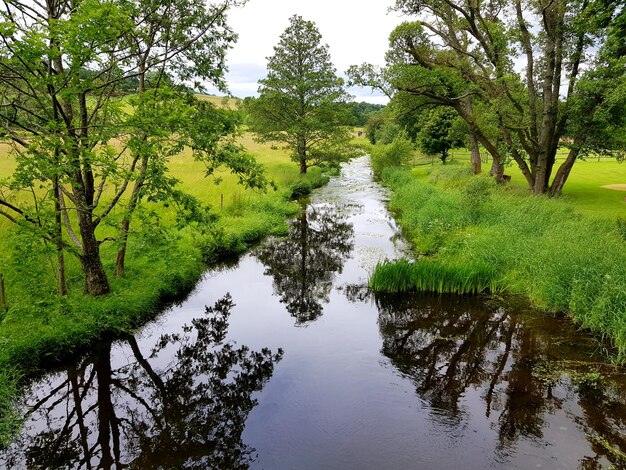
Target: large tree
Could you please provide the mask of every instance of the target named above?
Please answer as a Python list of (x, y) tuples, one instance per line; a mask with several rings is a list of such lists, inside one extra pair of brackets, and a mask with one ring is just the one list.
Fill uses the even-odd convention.
[(300, 172), (304, 175), (309, 167), (335, 163), (349, 151), (349, 132), (345, 125), (351, 120), (345, 104), (348, 97), (344, 89), (343, 80), (337, 76), (331, 61), (328, 46), (321, 43), (321, 35), (313, 22), (304, 20), (301, 16), (295, 15), (290, 18), (290, 24), (280, 37), (280, 41), (274, 48), (274, 55), (268, 58), (268, 76), (259, 82), (259, 99), (249, 101), (250, 125), (261, 140), (283, 142), (292, 152), (292, 157), (300, 166)]
[[(118, 240), (120, 244), (118, 267), (122, 270), (130, 219), (137, 204), (146, 193), (146, 185), (167, 187), (163, 158), (170, 156), (184, 144), (193, 146), (197, 156), (212, 166), (215, 159), (240, 164), (240, 159), (232, 157), (232, 144), (224, 152), (218, 144), (233, 128), (216, 123), (207, 126), (204, 136), (194, 125), (189, 128), (182, 123), (205, 123), (222, 117), (179, 88), (172, 87), (172, 80), (183, 82), (207, 80), (222, 86), (225, 51), (237, 37), (226, 24), (226, 11), (238, 1), (226, 0), (208, 5), (202, 0), (55, 0), (43, 2), (17, 1), (5, 2), (0, 17), (0, 128), (3, 136), (14, 143), (18, 164), (16, 174), (0, 191), (0, 214), (15, 222), (33, 226), (39, 234), (56, 245), (58, 250), (59, 292), (64, 293), (63, 252), (68, 250), (79, 257), (85, 277), (85, 292), (95, 295), (106, 294), (110, 290), (100, 253), (100, 245), (106, 238), (96, 230), (122, 204), (125, 210)], [(129, 101), (119, 97), (133, 82), (137, 85), (136, 98)], [(32, 192), (34, 203), (27, 206), (15, 193), (24, 190)], [(181, 141), (175, 144), (169, 136), (181, 137)], [(45, 208), (53, 217), (42, 217)], [(176, 119), (166, 118), (169, 111)]]
[[(397, 0), (395, 8), (418, 19), (401, 25), (390, 35), (389, 79), (397, 93), (419, 97), (433, 104), (454, 108), (499, 166), (511, 159), (519, 166), (531, 190), (536, 193), (560, 193), (575, 161), (591, 150), (623, 151), (622, 143), (614, 138), (621, 133), (606, 133), (603, 129), (618, 129), (624, 125), (626, 102), (624, 34), (625, 12), (623, 2), (618, 0), (461, 0)], [(570, 148), (567, 157), (557, 168), (556, 152), (561, 145)], [(596, 139), (599, 131), (604, 138)]]

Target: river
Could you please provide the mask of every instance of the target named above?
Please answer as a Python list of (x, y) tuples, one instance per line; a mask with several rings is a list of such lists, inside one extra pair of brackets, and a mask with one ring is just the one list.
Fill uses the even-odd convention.
[(365, 284), (378, 260), (409, 255), (407, 245), (385, 206), (387, 192), (373, 181), (367, 156), (343, 165), (342, 173), (314, 195), (291, 225), (289, 237), (268, 239), (236, 262), (208, 271), (187, 299), (169, 308), (134, 335), (112, 342), (102, 342), (92, 351), (34, 380), (24, 393), (21, 406), (27, 421), (13, 444), (0, 453), (0, 466), (11, 468), (151, 468), (366, 469), (600, 468), (626, 466), (626, 371), (605, 362), (600, 341), (578, 332), (565, 320), (535, 312), (519, 301), (488, 298), (416, 295), (388, 296), (370, 294)]

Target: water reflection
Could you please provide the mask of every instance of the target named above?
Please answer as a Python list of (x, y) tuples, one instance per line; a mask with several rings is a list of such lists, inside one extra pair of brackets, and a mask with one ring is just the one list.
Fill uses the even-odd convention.
[(241, 436), (247, 416), (256, 403), (252, 393), (260, 390), (272, 374), (275, 363), (281, 359), (282, 351), (274, 353), (266, 349), (257, 352), (225, 342), (230, 312), (234, 304), (228, 294), (213, 306), (206, 308), (206, 315), (196, 318), (179, 333), (163, 335), (149, 352), (143, 352), (134, 337), (128, 337), (124, 352), (128, 357), (127, 364), (116, 368), (112, 366), (111, 343), (105, 344), (93, 353), (50, 380), (45, 395), (33, 397), (30, 422), (35, 424), (0, 456), (0, 464), (7, 468), (204, 468), (246, 468), (254, 451), (242, 442)]
[[(626, 385), (623, 371), (604, 364), (592, 364), (593, 339), (582, 335), (572, 337), (572, 329), (554, 319), (511, 313), (478, 299), (455, 297), (376, 296), (375, 300), (379, 310), (379, 325), (383, 340), (382, 352), (402, 374), (414, 382), (418, 395), (429, 403), (434, 418), (457, 427), (465, 418), (464, 411), (467, 399), (473, 414), (482, 410), (498, 434), (498, 449), (504, 455), (521, 439), (541, 440), (556, 410), (568, 412), (585, 434), (594, 453), (580, 462), (580, 469), (601, 468), (601, 455), (620, 468), (626, 465), (626, 460), (619, 454), (626, 452)], [(472, 390), (480, 390), (480, 399), (473, 398)], [(582, 412), (571, 409), (576, 401)], [(530, 317), (534, 325), (526, 324)]]
[(341, 273), (346, 259), (352, 251), (354, 230), (351, 224), (347, 222), (346, 215), (335, 205), (311, 205), (301, 211), (300, 216), (291, 222), (288, 237), (270, 239), (255, 251), (255, 255), (266, 267), (265, 274), (273, 277), (274, 289), (287, 310), (296, 320), (297, 324), (313, 321), (321, 315), (323, 310), (322, 303), (328, 302), (328, 296), (331, 290), (335, 274)]

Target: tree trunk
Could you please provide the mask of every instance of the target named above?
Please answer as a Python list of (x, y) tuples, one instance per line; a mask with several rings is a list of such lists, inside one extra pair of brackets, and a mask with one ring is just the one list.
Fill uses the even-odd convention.
[(504, 173), (504, 168), (497, 158), (493, 157), (495, 158), (492, 158), (492, 166), (490, 172), (490, 174), (496, 178), (496, 183), (501, 184), (505, 182)]
[(125, 257), (127, 250), (127, 243), (131, 218), (139, 202), (142, 189), (145, 181), (149, 157), (147, 156), (143, 156), (139, 175), (135, 183), (129, 202), (126, 213), (120, 227), (120, 232), (118, 237), (119, 247), (116, 258), (115, 275), (120, 276), (124, 274), (125, 268)]
[(547, 158), (546, 154), (542, 152), (539, 156), (535, 170), (535, 180), (534, 185), (532, 189), (533, 193), (537, 194), (541, 194), (545, 193), (548, 187), (548, 183), (547, 162)]
[(568, 178), (572, 168), (577, 159), (579, 152), (580, 147), (576, 146), (571, 148), (567, 158), (563, 164), (559, 168), (556, 174), (549, 191), (551, 195), (555, 195), (560, 194), (561, 191)]
[(116, 276), (122, 276), (125, 271), (125, 257), (127, 249), (127, 242), (129, 230), (130, 223), (130, 219), (127, 215), (122, 222), (120, 228), (120, 232), (118, 238), (120, 245), (116, 256), (115, 273)]
[(470, 134), (471, 160), (473, 174), (476, 175), (481, 173), (481, 157), (477, 137), (472, 131)]
[(54, 233), (57, 256), (57, 286), (58, 294), (62, 296), (66, 296), (68, 292), (66, 276), (63, 239), (62, 216), (61, 194), (58, 177), (54, 177), (53, 184), (53, 189), (55, 201), (55, 235)]
[[(145, 181), (149, 156), (143, 155), (140, 173), (135, 183), (125, 215), (120, 227), (120, 232), (118, 236), (119, 249), (116, 256), (115, 275), (122, 276), (125, 271), (125, 258), (127, 250), (127, 245), (130, 223), (130, 221), (139, 201), (142, 188)], [(140, 96), (145, 92), (146, 88), (145, 78), (146, 68), (145, 60), (141, 59), (138, 64), (139, 72), (139, 82), (138, 93)], [(144, 133), (143, 138), (144, 142), (148, 140), (148, 136)]]
[(307, 152), (306, 137), (302, 136), (298, 136), (297, 139), (296, 150), (300, 167), (300, 174), (302, 175), (307, 173), (308, 166), (307, 163)]
[(91, 211), (85, 208), (84, 204), (77, 204), (77, 213), (83, 248), (80, 258), (83, 271), (85, 278), (85, 285), (84, 290), (86, 294), (97, 296), (98, 295), (104, 295), (110, 293), (110, 286), (100, 258), (100, 245), (95, 236), (95, 228), (93, 223)]

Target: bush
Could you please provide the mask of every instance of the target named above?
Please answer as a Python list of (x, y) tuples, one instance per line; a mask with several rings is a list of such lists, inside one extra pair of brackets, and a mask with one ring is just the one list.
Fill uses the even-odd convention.
[(395, 137), (391, 143), (384, 145), (380, 144), (373, 147), (371, 153), (372, 163), (372, 167), (376, 175), (380, 175), (385, 168), (392, 167), (397, 167), (407, 163), (409, 160), (413, 152), (413, 144), (404, 136), (400, 135), (400, 136)]
[(311, 185), (308, 181), (302, 180), (294, 184), (290, 189), (290, 193), (289, 198), (293, 200), (296, 200), (309, 195), (313, 189)]

